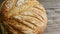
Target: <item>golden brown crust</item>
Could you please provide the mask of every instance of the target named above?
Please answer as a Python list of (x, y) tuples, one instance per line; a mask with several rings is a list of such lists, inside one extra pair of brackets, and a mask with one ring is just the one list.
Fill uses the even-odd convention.
[[(39, 4), (39, 2), (35, 0), (7, 0), (4, 2), (3, 7), (1, 8), (1, 11), (2, 11), (2, 17), (3, 18), (2, 21), (3, 21), (7, 34), (42, 34), (46, 26), (47, 23), (47, 17), (46, 17), (46, 13), (45, 10), (41, 4)], [(7, 30), (7, 29), (9, 29)], [(7, 28), (8, 27), (8, 28)]]

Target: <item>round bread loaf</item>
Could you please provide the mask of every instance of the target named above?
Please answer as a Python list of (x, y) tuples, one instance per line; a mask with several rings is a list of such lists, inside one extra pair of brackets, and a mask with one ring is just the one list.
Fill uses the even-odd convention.
[(3, 34), (42, 34), (45, 28), (46, 28), (47, 20), (46, 12), (43, 6), (36, 0), (6, 0), (2, 3), (1, 7), (1, 11), (0, 9), (1, 13), (1, 18), (2, 24), (4, 28), (4, 32), (6, 32)]

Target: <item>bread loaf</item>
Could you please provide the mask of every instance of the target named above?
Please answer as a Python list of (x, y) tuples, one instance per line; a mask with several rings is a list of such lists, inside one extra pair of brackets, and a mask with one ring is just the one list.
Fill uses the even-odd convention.
[(46, 12), (43, 6), (36, 0), (6, 0), (2, 3), (1, 8), (1, 18), (5, 32), (7, 32), (4, 34), (42, 34), (45, 28), (46, 28), (47, 20)]

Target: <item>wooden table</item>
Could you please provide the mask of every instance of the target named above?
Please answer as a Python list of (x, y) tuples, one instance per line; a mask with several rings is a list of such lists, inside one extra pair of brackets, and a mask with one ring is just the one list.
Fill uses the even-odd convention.
[(60, 0), (39, 0), (44, 6), (46, 9), (48, 16), (48, 25), (45, 32), (43, 33), (46, 34), (60, 34)]

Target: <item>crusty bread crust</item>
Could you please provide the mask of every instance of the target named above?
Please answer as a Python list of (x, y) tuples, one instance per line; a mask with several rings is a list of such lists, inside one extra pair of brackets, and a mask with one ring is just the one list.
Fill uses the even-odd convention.
[(44, 8), (38, 1), (34, 0), (5, 0), (2, 6), (1, 10), (2, 12), (1, 13), (2, 15), (2, 19), (6, 33), (7, 34), (42, 34), (45, 28), (46, 28), (47, 20), (46, 12)]

